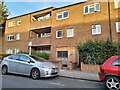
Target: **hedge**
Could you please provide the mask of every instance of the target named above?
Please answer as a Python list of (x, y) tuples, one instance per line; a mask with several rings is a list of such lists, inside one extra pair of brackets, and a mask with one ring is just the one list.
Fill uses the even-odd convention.
[[(41, 57), (47, 60), (49, 59), (49, 53), (43, 52), (32, 52), (32, 55), (37, 55), (35, 56)], [(24, 52), (22, 51), (18, 53), (24, 54), (28, 54), (28, 52)]]
[(104, 40), (98, 41), (97, 40), (93, 41), (90, 40), (82, 44), (78, 44), (77, 47), (77, 48), (79, 52), (79, 54), (83, 62), (83, 63), (88, 64), (95, 64), (99, 65), (101, 64), (106, 60), (112, 56), (117, 55), (119, 55), (120, 44), (113, 42), (109, 41), (111, 40), (103, 41)]

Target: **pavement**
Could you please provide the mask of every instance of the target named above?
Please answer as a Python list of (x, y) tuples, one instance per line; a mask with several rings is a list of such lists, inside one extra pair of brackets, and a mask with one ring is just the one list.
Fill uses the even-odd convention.
[(77, 79), (85, 80), (92, 81), (99, 81), (99, 75), (97, 73), (93, 73), (83, 72), (79, 70), (73, 70), (61, 69), (59, 75), (59, 76), (68, 78)]

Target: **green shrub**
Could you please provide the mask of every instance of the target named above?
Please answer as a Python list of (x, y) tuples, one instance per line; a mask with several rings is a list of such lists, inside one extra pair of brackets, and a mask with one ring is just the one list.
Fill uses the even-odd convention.
[[(47, 60), (49, 59), (49, 53), (41, 52), (32, 52), (32, 55), (37, 55), (35, 56), (41, 57)], [(21, 52), (18, 53), (20, 54), (28, 54), (30, 53), (26, 52), (21, 51)]]
[(120, 44), (111, 42), (110, 40), (104, 41), (92, 41), (90, 40), (82, 44), (79, 44), (77, 47), (79, 52), (79, 56), (80, 55), (83, 62), (83, 63), (88, 64), (98, 64), (98, 65), (102, 64), (105, 60), (114, 55), (119, 55), (119, 52)]
[(20, 51), (19, 54), (30, 54), (28, 52)]
[(32, 52), (32, 55), (38, 55), (36, 56), (41, 57), (47, 60), (49, 59), (49, 53), (41, 52)]

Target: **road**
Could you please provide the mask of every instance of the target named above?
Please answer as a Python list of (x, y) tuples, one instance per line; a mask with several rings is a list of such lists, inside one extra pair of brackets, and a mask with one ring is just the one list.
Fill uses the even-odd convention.
[(100, 90), (103, 90), (104, 86), (102, 82), (89, 81), (83, 80), (73, 79), (61, 77), (57, 76), (59, 77), (49, 78), (44, 79), (44, 78), (38, 80), (34, 80), (29, 77), (25, 76), (11, 75), (3, 75), (2, 78), (2, 88), (97, 88), (95, 89), (103, 88)]

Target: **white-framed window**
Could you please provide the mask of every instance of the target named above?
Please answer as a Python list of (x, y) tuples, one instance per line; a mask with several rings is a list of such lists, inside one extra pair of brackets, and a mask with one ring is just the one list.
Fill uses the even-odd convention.
[(58, 12), (57, 15), (57, 20), (65, 19), (69, 17), (69, 13), (66, 9), (66, 11)]
[(15, 48), (15, 54), (19, 53), (20, 52), (19, 48)]
[(116, 32), (120, 32), (120, 22), (116, 22)]
[(8, 27), (12, 27), (15, 26), (15, 21), (10, 21), (12, 22), (8, 22)]
[(120, 0), (114, 0), (114, 4), (115, 8), (120, 8)]
[(67, 30), (67, 37), (74, 37), (74, 29), (72, 28), (68, 29)]
[(84, 14), (88, 14), (89, 13), (88, 9), (89, 11), (88, 6), (85, 6), (84, 9)]
[(100, 3), (95, 3), (95, 11), (100, 11)]
[(56, 38), (62, 38), (62, 30), (57, 30), (56, 33)]
[(91, 5), (89, 5), (89, 13), (91, 13), (95, 12), (95, 5), (93, 4)]
[(16, 40), (20, 40), (20, 34), (16, 34)]
[(20, 18), (17, 22), (17, 25), (21, 25), (21, 19)]
[(7, 35), (7, 41), (13, 41), (14, 39), (14, 35)]
[(13, 49), (11, 48), (7, 49), (6, 50), (6, 54), (13, 54)]
[(15, 21), (11, 21), (11, 27), (13, 27), (15, 25)]
[(92, 35), (102, 34), (101, 33), (101, 25), (92, 25)]
[(100, 10), (100, 3), (96, 3), (94, 4), (89, 5), (85, 6), (84, 7), (84, 14), (94, 13), (95, 12), (99, 12)]

